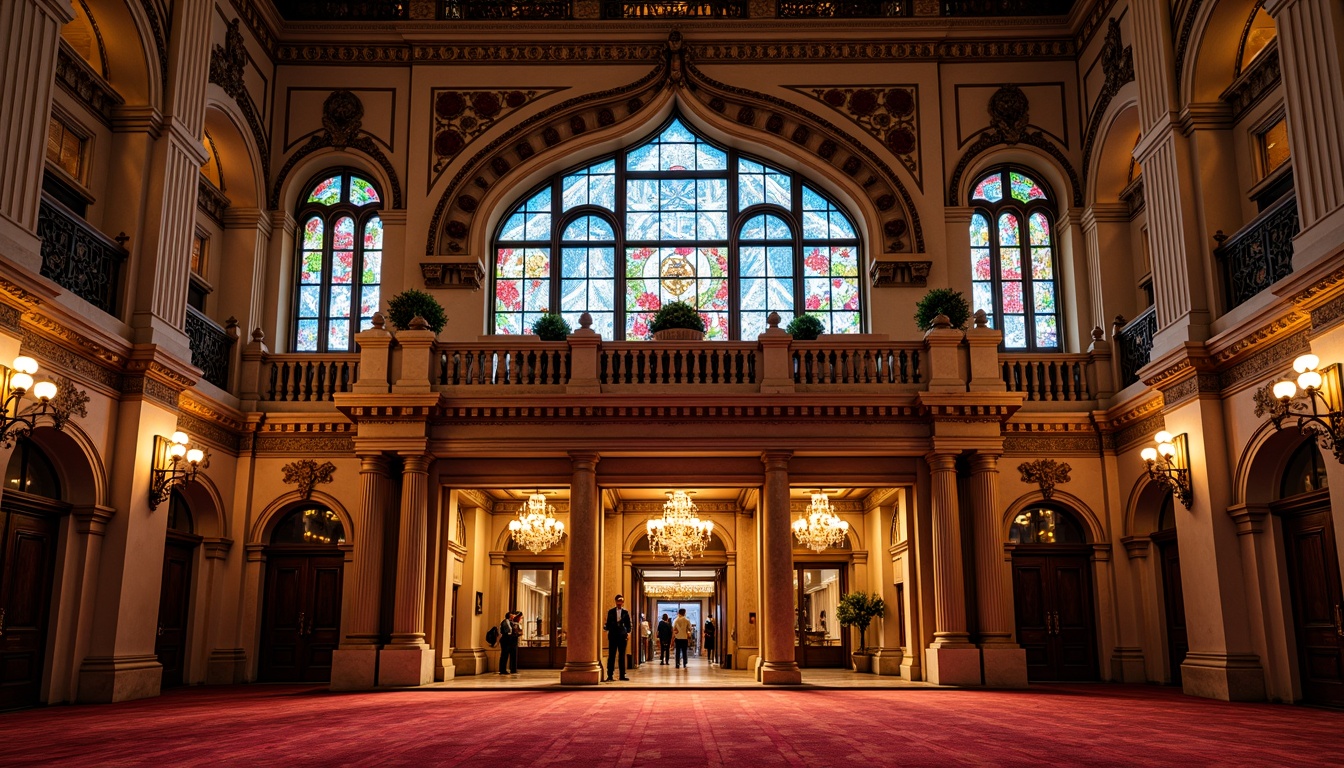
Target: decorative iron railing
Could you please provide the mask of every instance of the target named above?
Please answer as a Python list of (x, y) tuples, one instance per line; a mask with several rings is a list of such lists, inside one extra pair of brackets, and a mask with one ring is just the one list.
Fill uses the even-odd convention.
[(686, 18), (746, 18), (748, 3), (744, 0), (653, 0), (646, 2), (623, 2), (619, 0), (603, 0), (602, 5), (602, 18), (607, 19)]
[(1120, 389), (1124, 388), (1138, 380), (1138, 371), (1149, 363), (1153, 344), (1153, 339), (1157, 331), (1155, 307), (1150, 307), (1114, 334), (1118, 351), (1120, 370)]
[(961, 16), (1043, 16), (1066, 15), (1071, 12), (1075, 0), (943, 0), (941, 7), (941, 15), (946, 17)]
[(1273, 205), (1232, 236), (1223, 238), (1220, 231), (1214, 238), (1220, 242), (1214, 253), (1222, 267), (1225, 295), (1228, 310), (1235, 308), (1292, 272), (1293, 239), (1299, 231), (1299, 218), (1295, 195), (1289, 195)]
[(118, 314), (120, 275), (127, 253), (122, 245), (93, 228), (82, 218), (44, 194), (40, 204), (37, 235), (42, 239), (41, 251), (42, 261), (41, 274), (103, 311), (114, 316)]
[(439, 19), (454, 20), (568, 19), (572, 18), (572, 3), (568, 0), (542, 0), (534, 2), (503, 0), (441, 0), (439, 8)]
[(904, 17), (910, 15), (912, 4), (906, 0), (780, 0), (777, 4), (777, 15), (781, 18), (881, 18)]
[(184, 329), (188, 337), (191, 353), (191, 364), (202, 370), (202, 378), (223, 390), (228, 390), (231, 352), (235, 338), (225, 329), (193, 307), (188, 306)]
[(277, 0), (276, 5), (282, 16), (288, 20), (335, 21), (399, 20), (408, 18), (409, 3), (398, 0)]

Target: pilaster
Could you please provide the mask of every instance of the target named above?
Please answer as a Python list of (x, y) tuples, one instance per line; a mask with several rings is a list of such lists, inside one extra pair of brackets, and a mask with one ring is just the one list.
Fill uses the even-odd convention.
[(933, 511), (932, 544), (935, 630), (933, 641), (927, 650), (926, 661), (928, 680), (934, 684), (949, 685), (978, 685), (981, 681), (981, 653), (970, 641), (966, 619), (959, 503), (956, 472), (956, 453), (936, 452), (928, 455), (927, 459), (931, 472)]
[(380, 651), (378, 681), (379, 686), (404, 686), (423, 685), (433, 681), (433, 650), (425, 641), (425, 610), (428, 515), (428, 473), (431, 457), (419, 451), (402, 453), (403, 465), (393, 624), (390, 642)]
[(376, 681), (383, 566), (383, 551), (386, 510), (390, 487), (389, 460), (380, 454), (361, 457), (361, 500), (354, 526), (354, 547), (352, 567), (347, 571), (342, 621), (344, 629), (340, 647), (333, 652), (331, 686), (333, 690), (367, 689), (375, 686)]
[(1010, 605), (1010, 576), (1004, 560), (1000, 520), (998, 454), (978, 451), (971, 459), (972, 483), (972, 502), (974, 517), (978, 622), (984, 669), (984, 684), (993, 687), (1023, 687), (1027, 686), (1026, 652), (1013, 641), (1014, 619)]

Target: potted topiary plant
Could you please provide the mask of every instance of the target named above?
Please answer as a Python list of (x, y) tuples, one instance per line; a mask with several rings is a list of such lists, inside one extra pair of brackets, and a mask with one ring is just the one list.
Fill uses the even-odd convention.
[(816, 340), (825, 329), (824, 325), (818, 317), (808, 314), (802, 314), (795, 317), (787, 326), (786, 331), (796, 340), (805, 341)]
[(946, 288), (936, 288), (929, 291), (917, 304), (915, 318), (918, 328), (922, 331), (927, 331), (934, 327), (935, 318), (940, 314), (945, 315), (950, 322), (952, 328), (960, 330), (964, 328), (971, 315), (971, 307), (961, 292)]
[(410, 329), (413, 319), (418, 316), (425, 320), (430, 330), (437, 334), (446, 326), (447, 318), (444, 309), (432, 295), (416, 289), (407, 289), (389, 299), (386, 315), (396, 329), (401, 330)]
[(662, 341), (673, 340), (703, 340), (705, 329), (703, 320), (698, 312), (688, 303), (678, 301), (663, 304), (654, 316), (649, 326), (654, 339)]
[(565, 341), (572, 331), (571, 326), (560, 314), (551, 313), (542, 315), (533, 325), (532, 330), (542, 341)]
[(856, 672), (870, 672), (872, 656), (866, 652), (865, 632), (872, 620), (884, 616), (885, 608), (883, 599), (877, 593), (851, 592), (842, 596), (836, 609), (836, 616), (842, 627), (854, 626), (860, 631), (860, 647), (852, 655)]

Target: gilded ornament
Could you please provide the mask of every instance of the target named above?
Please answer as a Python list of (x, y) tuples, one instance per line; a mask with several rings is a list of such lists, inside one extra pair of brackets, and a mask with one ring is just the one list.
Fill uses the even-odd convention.
[(333, 482), (333, 474), (336, 468), (332, 462), (328, 461), (319, 465), (314, 459), (304, 459), (293, 462), (282, 467), (284, 483), (298, 485), (297, 489), (304, 500), (309, 499), (314, 488), (318, 484), (324, 484)]

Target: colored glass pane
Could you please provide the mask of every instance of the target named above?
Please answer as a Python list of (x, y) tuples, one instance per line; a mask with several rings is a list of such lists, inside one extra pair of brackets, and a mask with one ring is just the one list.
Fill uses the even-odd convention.
[(347, 318), (339, 320), (332, 320), (328, 323), (327, 346), (328, 351), (335, 352), (349, 351), (350, 335), (350, 324)]
[(318, 347), (318, 341), (317, 341), (319, 321), (315, 319), (300, 319), (297, 326), (296, 339), (296, 350), (302, 352), (316, 351)]
[(1015, 171), (1010, 171), (1009, 176), (1011, 192), (1011, 196), (1018, 201), (1026, 203), (1035, 200), (1042, 200), (1047, 198), (1043, 189), (1033, 179)]
[(1050, 246), (1050, 230), (1049, 223), (1045, 215), (1040, 212), (1034, 212), (1029, 218), (1029, 228), (1030, 244), (1034, 246)]
[(999, 246), (1016, 246), (1021, 244), (1020, 239), (1019, 224), (1017, 216), (1010, 212), (1005, 212), (999, 216)]
[(363, 255), (363, 269), (361, 282), (365, 285), (374, 285), (380, 283), (381, 265), (382, 251), (365, 251)]
[(740, 240), (786, 240), (791, 238), (791, 233), (787, 224), (780, 217), (772, 215), (760, 215), (750, 218), (744, 226), (740, 235)]
[(320, 250), (323, 246), (323, 223), (321, 218), (314, 216), (305, 222), (303, 233), (303, 248), (306, 250)]
[(1022, 283), (1017, 281), (1004, 281), (1001, 286), (1003, 311), (1008, 314), (1019, 313), (1024, 313), (1022, 290)]
[(1025, 319), (1019, 315), (1004, 315), (1003, 320), (1004, 344), (1005, 348), (1014, 349), (1024, 349), (1027, 345)]
[(970, 245), (973, 247), (989, 247), (989, 231), (987, 219), (980, 212), (973, 215), (970, 227)]
[(629, 152), (627, 156), (627, 171), (724, 170), (727, 166), (727, 154), (705, 142), (688, 129), (679, 119), (674, 119), (663, 132), (646, 144)]
[(1059, 347), (1056, 317), (1052, 315), (1044, 318), (1037, 318), (1036, 322), (1035, 335), (1036, 346), (1041, 349), (1054, 349)]
[(972, 283), (973, 310), (982, 310), (988, 313), (994, 312), (995, 308), (993, 302), (992, 284), (988, 282), (982, 282), (978, 281)]
[(1039, 316), (1048, 314), (1052, 315), (1055, 313), (1056, 305), (1053, 282), (1042, 281), (1033, 283), (1034, 301), (1033, 305), (1035, 313)]
[(361, 318), (369, 318), (379, 309), (380, 291), (379, 285), (366, 285), (361, 290), (360, 309), (359, 314)]
[(364, 235), (364, 248), (368, 250), (381, 250), (383, 243), (383, 223), (379, 217), (374, 216), (365, 224)]
[(362, 206), (374, 203), (380, 202), (380, 198), (371, 183), (361, 178), (352, 176), (350, 179), (350, 188), (349, 199), (351, 203), (357, 206)]
[(302, 255), (300, 278), (300, 284), (315, 284), (321, 282), (324, 259), (321, 251), (305, 251)]
[(1014, 248), (1000, 248), (1000, 278), (1005, 281), (1010, 280), (1020, 280), (1022, 276), (1021, 272), (1020, 249)]
[(350, 285), (334, 285), (330, 288), (329, 305), (329, 316), (333, 318), (348, 318), (351, 314), (351, 305), (352, 293)]
[(322, 205), (334, 205), (340, 202), (342, 177), (334, 176), (319, 183), (313, 190), (307, 200), (308, 203), (314, 203)]
[(1032, 278), (1040, 280), (1049, 280), (1054, 278), (1052, 265), (1051, 250), (1048, 248), (1032, 248)]
[(331, 280), (333, 284), (348, 284), (352, 282), (354, 259), (354, 254), (349, 251), (338, 251), (333, 254)]
[(320, 286), (302, 286), (299, 291), (299, 309), (298, 316), (302, 318), (315, 318), (320, 316), (320, 300), (321, 290)]
[(999, 202), (1002, 198), (1002, 179), (1001, 174), (997, 172), (982, 179), (973, 192), (973, 198), (983, 200), (992, 203)]
[(988, 280), (992, 279), (992, 264), (990, 256), (990, 250), (987, 248), (972, 248), (972, 278), (975, 280)]
[(332, 249), (336, 251), (348, 251), (353, 249), (354, 245), (354, 220), (347, 216), (338, 219), (333, 229)]

